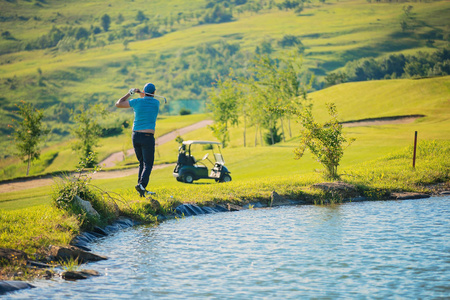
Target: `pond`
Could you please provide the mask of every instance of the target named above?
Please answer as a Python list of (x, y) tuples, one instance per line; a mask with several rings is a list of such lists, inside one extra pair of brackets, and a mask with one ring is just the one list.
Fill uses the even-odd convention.
[(108, 256), (110, 260), (89, 264), (82, 267), (99, 271), (101, 276), (73, 282), (56, 279), (48, 281), (40, 280), (30, 282), (38, 288), (12, 293), (5, 298), (62, 299), (194, 299), (198, 298), (221, 299), (350, 299), (423, 298), (450, 298), (450, 197), (438, 197), (421, 200), (362, 202), (328, 206), (293, 206), (211, 214), (166, 221), (156, 227), (139, 226), (118, 232), (90, 245), (94, 253)]

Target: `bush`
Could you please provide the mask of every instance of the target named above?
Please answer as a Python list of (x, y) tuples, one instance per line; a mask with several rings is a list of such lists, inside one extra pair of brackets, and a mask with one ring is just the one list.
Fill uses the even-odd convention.
[(325, 177), (328, 179), (340, 179), (337, 170), (338, 166), (346, 148), (355, 140), (353, 139), (347, 140), (342, 131), (342, 124), (337, 121), (337, 111), (334, 103), (327, 103), (328, 111), (331, 117), (331, 120), (323, 124), (317, 123), (312, 115), (311, 108), (307, 108), (302, 112), (298, 114), (301, 123), (304, 128), (301, 133), (301, 139), (300, 146), (294, 151), (296, 159), (300, 159), (304, 154), (306, 149), (310, 150), (314, 158), (325, 167)]
[(297, 45), (303, 45), (301, 41), (297, 36), (291, 35), (285, 35), (278, 43), (282, 48), (291, 47)]
[(179, 113), (181, 115), (189, 115), (191, 114), (191, 110), (184, 108), (182, 108)]
[(264, 138), (265, 143), (269, 145), (277, 144), (277, 143), (281, 142), (283, 134), (278, 132), (279, 129), (275, 126), (274, 126), (270, 128), (269, 127), (269, 132), (265, 133)]
[[(59, 184), (57, 184), (53, 191), (52, 200), (53, 205), (57, 208), (63, 210), (76, 217), (80, 224), (80, 228), (83, 230), (91, 229), (95, 226), (108, 224), (117, 217), (118, 217), (119, 209), (113, 198), (99, 189), (95, 190), (95, 187), (90, 185), (91, 175), (99, 169), (95, 168), (91, 172), (86, 174), (85, 169), (92, 158), (92, 156), (81, 162), (77, 170), (77, 177), (65, 176)], [(91, 203), (92, 207), (99, 213), (99, 216), (94, 216), (87, 213), (78, 203), (75, 199), (76, 196)]]

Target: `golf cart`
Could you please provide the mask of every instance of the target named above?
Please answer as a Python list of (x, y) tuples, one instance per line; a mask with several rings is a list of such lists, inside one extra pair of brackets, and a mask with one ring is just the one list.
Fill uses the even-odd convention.
[[(224, 165), (224, 160), (220, 150), (221, 143), (210, 141), (198, 141), (190, 140), (188, 141), (183, 141), (181, 146), (179, 147), (179, 151), (177, 164), (173, 172), (173, 176), (180, 182), (191, 183), (195, 180), (204, 179), (212, 179), (218, 182), (227, 182), (232, 180), (229, 171)], [(202, 145), (203, 149), (211, 150), (215, 161), (215, 163), (209, 159), (209, 153), (206, 153), (200, 161), (196, 160), (191, 152), (194, 148), (193, 145)], [(212, 165), (211, 171), (208, 176), (208, 168), (203, 161), (208, 160)], [(219, 151), (214, 151), (216, 147)]]

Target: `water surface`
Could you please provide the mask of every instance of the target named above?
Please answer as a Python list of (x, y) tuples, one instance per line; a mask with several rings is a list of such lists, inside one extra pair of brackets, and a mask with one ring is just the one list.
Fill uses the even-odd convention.
[(278, 299), (427, 299), (450, 298), (450, 197), (440, 197), (422, 200), (388, 201), (353, 203), (331, 206), (296, 206), (268, 209), (260, 209), (205, 215), (167, 221), (156, 227), (140, 226), (122, 231), (93, 243), (91, 248), (95, 253), (108, 256), (109, 260), (85, 265), (84, 268), (98, 270), (103, 276), (72, 282), (57, 280), (40, 280), (32, 282), (37, 288), (8, 295), (8, 298), (58, 299), (66, 298), (75, 299)]

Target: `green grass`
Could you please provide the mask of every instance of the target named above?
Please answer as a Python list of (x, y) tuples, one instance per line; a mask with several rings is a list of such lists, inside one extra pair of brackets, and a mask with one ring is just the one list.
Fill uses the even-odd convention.
[(42, 205), (10, 211), (1, 210), (0, 217), (0, 222), (2, 229), (0, 232), (0, 245), (5, 248), (20, 249), (33, 255), (38, 250), (42, 250), (50, 245), (63, 244), (68, 244), (73, 236), (77, 234), (79, 226), (76, 221), (76, 218), (65, 214), (50, 205)]

